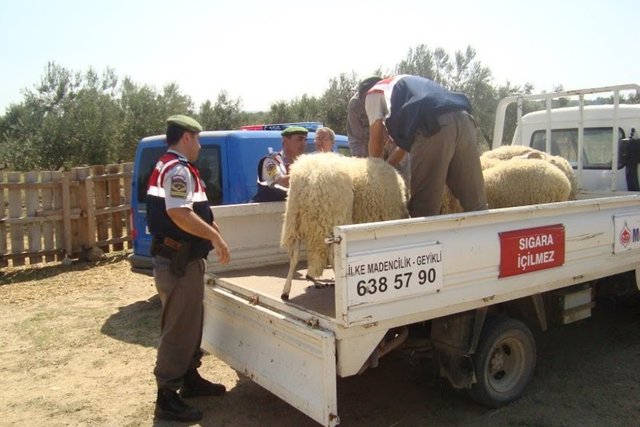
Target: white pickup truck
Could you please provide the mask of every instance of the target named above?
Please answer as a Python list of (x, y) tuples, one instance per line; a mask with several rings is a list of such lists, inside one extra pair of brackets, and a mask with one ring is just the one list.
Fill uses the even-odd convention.
[[(637, 166), (640, 160), (640, 142), (635, 131), (640, 130), (640, 104), (619, 104), (620, 91), (640, 91), (639, 85), (632, 84), (610, 87), (566, 91), (547, 94), (538, 94), (515, 96), (504, 98), (497, 107), (493, 144), (492, 149), (502, 145), (506, 108), (513, 103), (517, 104), (517, 125), (511, 145), (524, 145), (556, 155), (560, 155), (570, 161), (576, 171), (579, 188), (586, 190), (621, 190), (640, 191)], [(613, 94), (613, 103), (584, 106), (584, 97), (590, 95)], [(524, 101), (544, 101), (546, 109), (521, 116)], [(553, 99), (579, 97), (577, 106), (558, 108), (551, 108)]]
[(333, 268), (322, 278), (335, 280), (335, 287), (317, 289), (304, 279), (306, 272), (302, 265), (294, 279), (289, 301), (279, 299), (288, 268), (288, 257), (278, 244), (285, 203), (246, 204), (214, 207), (215, 217), (231, 249), (233, 261), (227, 266), (208, 263), (203, 342), (203, 348), (325, 426), (339, 425), (336, 378), (352, 376), (377, 365), (378, 359), (404, 343), (420, 327), (428, 336), (443, 374), (454, 387), (468, 389), (473, 399), (494, 408), (518, 398), (530, 381), (535, 366), (536, 348), (530, 328), (546, 329), (549, 324), (572, 322), (590, 316), (595, 295), (636, 293), (640, 266), (640, 193), (610, 190), (579, 192), (577, 201), (337, 227), (327, 241), (335, 246)]

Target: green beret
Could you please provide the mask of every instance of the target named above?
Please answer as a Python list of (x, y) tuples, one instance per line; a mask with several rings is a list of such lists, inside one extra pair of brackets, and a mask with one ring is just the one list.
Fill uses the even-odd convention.
[(306, 128), (299, 126), (290, 126), (283, 130), (281, 134), (283, 136), (289, 136), (297, 134), (301, 134), (306, 135), (308, 134), (308, 130)]
[(203, 129), (201, 125), (194, 119), (190, 117), (183, 115), (171, 115), (167, 120), (167, 125), (174, 125), (184, 129), (191, 132), (201, 132)]

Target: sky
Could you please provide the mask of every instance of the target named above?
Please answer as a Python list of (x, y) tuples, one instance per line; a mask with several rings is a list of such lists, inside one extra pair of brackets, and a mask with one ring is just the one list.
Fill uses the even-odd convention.
[(150, 85), (160, 92), (164, 85), (173, 82), (198, 105), (206, 100), (215, 101), (222, 89), (232, 98), (240, 98), (243, 110), (266, 111), (273, 102), (293, 99), (302, 95), (319, 96), (328, 88), (330, 79), (344, 73), (367, 77), (379, 68), (389, 73), (412, 49), (423, 43), (432, 49), (442, 48), (451, 55), (470, 46), (476, 50), (476, 59), (491, 70), (494, 84), (533, 84), (536, 91), (551, 91), (559, 85), (571, 89), (640, 82), (640, 40), (637, 33), (640, 4), (638, 0), (535, 0), (377, 1), (323, 0), (312, 2), (301, 0), (180, 0), (112, 0), (98, 1), (76, 0), (0, 0), (0, 115), (4, 114), (8, 105), (22, 101), (24, 90), (31, 90), (42, 79), (49, 61), (72, 71), (84, 72), (91, 68), (100, 73), (111, 67), (119, 78), (129, 77), (139, 85)]

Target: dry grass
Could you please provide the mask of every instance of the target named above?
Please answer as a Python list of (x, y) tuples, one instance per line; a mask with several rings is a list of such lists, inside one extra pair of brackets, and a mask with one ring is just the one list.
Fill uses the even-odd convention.
[[(95, 263), (76, 262), (69, 267), (54, 263), (39, 266), (10, 268), (0, 271), (0, 391), (1, 425), (30, 426), (109, 426), (172, 425), (153, 420), (155, 385), (152, 374), (159, 331), (160, 307), (152, 278), (132, 273), (123, 252), (109, 254), (106, 259)], [(343, 426), (512, 425), (636, 425), (640, 415), (640, 333), (640, 309), (605, 308), (594, 312), (594, 318), (540, 335), (538, 339), (538, 365), (534, 380), (523, 398), (500, 410), (487, 410), (442, 386), (435, 364), (401, 352), (392, 353), (381, 360), (379, 368), (367, 370), (364, 375), (338, 380), (338, 404)], [(206, 414), (201, 425), (237, 427), (280, 426), (318, 426), (312, 420), (213, 357), (206, 356), (200, 369), (204, 376), (224, 383), (229, 391), (223, 398), (197, 399), (192, 402)]]
[[(49, 297), (68, 293), (71, 288), (75, 290), (87, 290), (102, 286), (106, 283), (117, 283), (129, 278), (137, 279), (139, 275), (128, 276), (130, 272), (123, 270), (127, 263), (126, 259), (129, 254), (127, 251), (111, 252), (102, 260), (95, 262), (74, 261), (71, 265), (66, 266), (59, 262), (53, 262), (40, 264), (10, 267), (0, 270), (0, 302), (7, 303), (19, 303), (41, 298), (45, 296)], [(97, 276), (102, 280), (94, 280)]]

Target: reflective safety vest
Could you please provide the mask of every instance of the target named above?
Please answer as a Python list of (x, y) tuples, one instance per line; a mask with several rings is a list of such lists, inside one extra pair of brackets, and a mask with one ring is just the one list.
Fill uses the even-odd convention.
[(150, 232), (155, 238), (160, 240), (166, 237), (182, 242), (187, 241), (191, 242), (191, 249), (190, 258), (206, 258), (209, 252), (213, 247), (210, 241), (191, 234), (183, 230), (172, 221), (167, 213), (165, 201), (164, 180), (168, 172), (179, 163), (187, 167), (195, 184), (193, 195), (193, 211), (208, 224), (213, 224), (214, 217), (205, 190), (205, 183), (201, 180), (198, 169), (184, 158), (173, 152), (167, 152), (160, 158), (153, 171), (149, 180), (146, 197), (147, 207), (147, 222)]
[(264, 161), (269, 158), (275, 161), (282, 172), (288, 173), (288, 168), (285, 164), (281, 153), (277, 152), (278, 153), (271, 153), (267, 156), (262, 158), (259, 162), (257, 168), (257, 192), (251, 201), (256, 202), (285, 201), (287, 194), (286, 190), (280, 188), (269, 186), (262, 178), (262, 173)]

